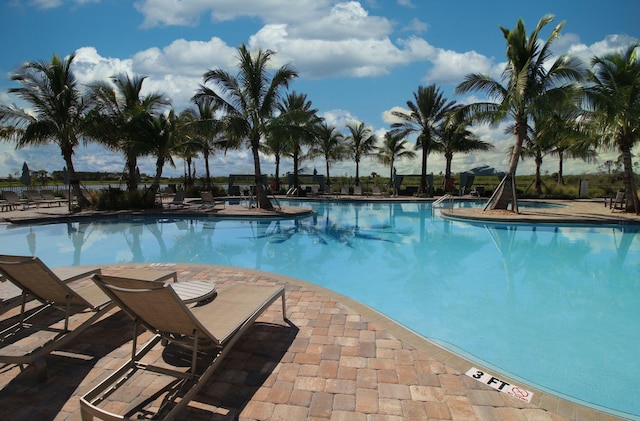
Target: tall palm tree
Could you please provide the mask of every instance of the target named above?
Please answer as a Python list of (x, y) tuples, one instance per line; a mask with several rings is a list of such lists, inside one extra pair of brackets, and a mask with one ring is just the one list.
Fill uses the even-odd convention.
[(439, 128), (436, 143), (440, 145), (440, 149), (443, 153), (445, 157), (445, 190), (448, 191), (452, 183), (447, 181), (452, 179), (452, 173), (451, 169), (453, 157), (455, 153), (468, 153), (480, 151), (487, 151), (493, 149), (494, 146), (481, 140), (474, 134), (468, 130), (469, 122), (463, 118), (461, 113), (456, 112), (454, 107), (445, 117), (443, 123)]
[(632, 154), (632, 148), (640, 138), (640, 60), (638, 54), (639, 44), (633, 43), (626, 50), (601, 57), (594, 57), (592, 61), (593, 68), (588, 77), (591, 84), (587, 89), (586, 97), (588, 107), (592, 112), (604, 146), (616, 146), (621, 155), (624, 169), (623, 180), (628, 198), (626, 202), (626, 212), (640, 213), (636, 183), (633, 171)]
[(315, 126), (316, 140), (309, 150), (308, 154), (312, 160), (317, 157), (323, 157), (325, 160), (326, 169), (327, 185), (331, 185), (330, 174), (330, 163), (344, 159), (347, 153), (344, 136), (333, 126), (322, 120)]
[(139, 125), (146, 132), (141, 135), (148, 139), (150, 148), (150, 154), (154, 156), (156, 160), (155, 165), (156, 169), (153, 183), (151, 189), (154, 194), (158, 192), (160, 187), (160, 181), (164, 166), (167, 162), (171, 167), (175, 168), (175, 164), (172, 155), (179, 140), (181, 127), (179, 119), (174, 110), (172, 110), (167, 114), (148, 115), (147, 125)]
[(391, 113), (402, 121), (391, 124), (392, 130), (397, 130), (403, 137), (413, 133), (417, 133), (416, 148), (422, 150), (422, 155), (421, 176), (418, 194), (423, 195), (427, 193), (427, 157), (434, 150), (439, 149), (439, 145), (435, 142), (438, 128), (444, 118), (454, 107), (455, 103), (444, 98), (442, 92), (433, 84), (425, 87), (420, 85), (417, 92), (413, 94), (415, 102), (411, 101), (407, 101), (408, 111), (394, 111)]
[(123, 153), (128, 176), (127, 181), (127, 187), (130, 192), (137, 189), (138, 180), (136, 175), (137, 161), (138, 157), (149, 153), (151, 149), (150, 139), (143, 136), (146, 130), (140, 130), (140, 126), (145, 126), (148, 122), (151, 115), (158, 112), (170, 103), (161, 92), (153, 92), (143, 97), (141, 94), (143, 82), (147, 78), (143, 76), (136, 76), (132, 78), (127, 74), (118, 74), (111, 77), (111, 83), (103, 81), (90, 85), (90, 94), (94, 110), (91, 114), (90, 120), (93, 124), (92, 136), (112, 149)]
[(279, 191), (281, 186), (280, 173), (280, 166), (281, 160), (285, 153), (287, 146), (287, 139), (280, 131), (272, 127), (267, 136), (266, 142), (263, 147), (263, 150), (266, 154), (274, 156), (275, 166), (275, 178), (274, 183), (272, 186), (272, 190)]
[[(574, 102), (557, 103), (555, 109), (546, 111), (543, 115), (535, 116), (535, 129), (530, 141), (542, 144), (545, 152), (558, 157), (558, 171), (556, 183), (560, 185), (564, 184), (563, 175), (563, 168), (564, 158), (579, 158), (586, 162), (593, 162), (597, 154), (595, 148), (595, 138), (591, 122), (587, 120), (583, 114), (584, 110)], [(541, 194), (541, 183), (538, 172), (536, 179), (536, 191)]]
[(288, 88), (290, 82), (297, 77), (297, 73), (291, 65), (285, 65), (277, 69), (269, 80), (268, 65), (274, 52), (270, 50), (259, 50), (253, 57), (244, 44), (238, 48), (238, 75), (234, 76), (222, 69), (214, 69), (204, 73), (204, 84), (213, 83), (218, 91), (203, 85), (199, 90), (195, 97), (210, 97), (219, 105), (229, 120), (228, 129), (233, 138), (247, 141), (252, 151), (254, 167), (256, 192), (258, 204), (260, 208), (271, 210), (273, 206), (268, 198), (263, 185), (259, 153), (261, 144), (268, 136), (268, 125), (274, 114), (280, 95), (280, 90)]
[(497, 209), (508, 209), (510, 202), (514, 205), (512, 209), (517, 212), (517, 202), (514, 179), (523, 146), (530, 129), (529, 124), (532, 116), (543, 108), (552, 109), (554, 104), (567, 98), (577, 101), (580, 90), (578, 83), (583, 77), (582, 65), (576, 58), (564, 55), (559, 57), (549, 66), (548, 62), (552, 54), (550, 48), (553, 41), (558, 38), (564, 22), (557, 25), (544, 43), (539, 40), (539, 32), (554, 19), (552, 15), (546, 15), (540, 20), (532, 33), (528, 36), (523, 19), (519, 20), (513, 30), (500, 27), (507, 44), (506, 54), (507, 64), (502, 76), (503, 84), (487, 75), (470, 73), (456, 89), (457, 94), (475, 91), (485, 92), (494, 102), (481, 102), (468, 105), (465, 110), (475, 121), (486, 122), (495, 125), (508, 118), (513, 119), (513, 132), (515, 140), (505, 178), (496, 190), (486, 208)]
[(209, 98), (204, 98), (203, 100), (194, 100), (195, 106), (184, 111), (180, 116), (184, 121), (184, 130), (186, 134), (197, 146), (203, 154), (205, 165), (205, 182), (207, 190), (212, 188), (209, 159), (217, 150), (221, 150), (229, 146), (225, 134), (224, 120), (216, 115), (218, 111), (218, 106)]
[(385, 133), (382, 146), (378, 147), (378, 158), (379, 162), (390, 167), (390, 180), (393, 181), (394, 176), (393, 174), (396, 160), (401, 159), (413, 159), (417, 156), (415, 152), (407, 149), (408, 142), (400, 133), (389, 131)]
[(345, 139), (351, 158), (355, 161), (356, 165), (355, 184), (360, 186), (359, 173), (359, 165), (362, 158), (373, 153), (375, 150), (377, 139), (371, 129), (365, 126), (364, 122), (353, 122), (346, 125), (349, 133)]
[(56, 55), (52, 56), (51, 62), (26, 62), (11, 76), (11, 80), (21, 83), (22, 87), (10, 88), (8, 92), (17, 96), (28, 104), (32, 109), (28, 112), (14, 105), (10, 106), (0, 105), (0, 122), (7, 125), (2, 132), (2, 138), (16, 140), (16, 148), (53, 143), (58, 145), (67, 168), (71, 188), (81, 207), (87, 204), (81, 192), (79, 177), (75, 170), (72, 157), (84, 133), (87, 107), (71, 67), (76, 55), (72, 54), (65, 59), (61, 59)]
[(299, 178), (298, 176), (300, 164), (305, 157), (303, 151), (303, 147), (311, 145), (315, 139), (314, 134), (314, 128), (319, 119), (317, 115), (318, 110), (311, 108), (311, 101), (307, 100), (307, 94), (299, 94), (294, 91), (283, 98), (277, 107), (281, 115), (276, 119), (277, 123), (273, 125), (272, 129), (280, 134), (285, 141), (285, 145), (284, 150), (285, 154), (293, 159), (293, 187), (299, 190)]

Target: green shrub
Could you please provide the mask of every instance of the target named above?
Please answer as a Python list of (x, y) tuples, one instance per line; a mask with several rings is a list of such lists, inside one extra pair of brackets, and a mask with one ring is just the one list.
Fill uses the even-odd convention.
[(104, 210), (149, 209), (157, 207), (155, 200), (155, 196), (152, 191), (147, 189), (143, 190), (127, 191), (115, 188), (103, 189), (98, 193), (97, 210)]

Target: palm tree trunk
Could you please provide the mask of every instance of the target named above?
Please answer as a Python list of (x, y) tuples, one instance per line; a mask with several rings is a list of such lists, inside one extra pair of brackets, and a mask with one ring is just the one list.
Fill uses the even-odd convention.
[(452, 154), (446, 152), (445, 157), (446, 161), (445, 170), (445, 192), (450, 192), (453, 188), (454, 183), (451, 181), (451, 172)]
[(325, 184), (330, 185), (331, 185), (331, 182), (329, 174), (329, 169), (330, 165), (329, 164), (329, 160), (326, 160), (326, 165), (327, 183)]
[(209, 165), (209, 154), (206, 150), (203, 152), (205, 164), (206, 178), (206, 185), (207, 189), (211, 190), (212, 188), (210, 172)]
[(80, 184), (80, 180), (77, 173), (75, 171), (72, 160), (73, 149), (64, 149), (62, 152), (67, 168), (71, 190), (73, 194), (76, 198), (78, 206), (82, 209), (87, 206), (88, 202), (82, 193)]
[(557, 181), (557, 185), (564, 185), (563, 174), (563, 153), (561, 150), (558, 154), (559, 158), (558, 176)]
[(527, 128), (526, 119), (521, 118), (516, 120), (515, 129), (516, 141), (513, 148), (507, 173), (501, 183), (496, 190), (485, 207), (493, 210), (508, 210), (509, 203), (513, 202), (512, 210), (518, 213), (517, 198), (515, 188), (515, 176), (518, 164), (522, 151), (523, 143), (526, 137), (526, 132)]
[(255, 191), (258, 204), (259, 208), (267, 210), (273, 210), (273, 206), (270, 201), (267, 195), (262, 182), (262, 177), (260, 164), (260, 160), (258, 151), (259, 145), (259, 136), (258, 139), (254, 139), (251, 141), (252, 147), (252, 152), (254, 164), (255, 181)]
[(137, 190), (137, 186), (136, 171), (137, 160), (135, 156), (131, 156), (127, 158), (126, 164), (128, 172), (128, 183), (127, 183), (129, 191), (133, 191)]
[(276, 153), (275, 160), (275, 190), (278, 191), (280, 190), (280, 179), (279, 175), (280, 163), (280, 155)]
[(424, 144), (423, 146), (422, 144), (422, 155), (421, 160), (422, 158), (421, 169), (421, 173), (419, 189), (418, 194), (422, 195), (426, 194), (426, 187), (427, 161), (427, 157), (428, 153), (427, 149)]
[(541, 156), (537, 155), (535, 159), (536, 170), (535, 175), (535, 189), (537, 194), (539, 195), (543, 194), (542, 193), (541, 172), (542, 158)]
[(154, 181), (152, 187), (153, 192), (156, 193), (159, 191), (160, 187), (160, 180), (162, 175), (164, 163), (164, 159), (160, 157), (158, 157), (156, 161), (156, 172), (154, 177)]
[(628, 135), (626, 136), (630, 138), (630, 141), (625, 139), (625, 141), (619, 142), (620, 146), (620, 151), (622, 155), (623, 165), (624, 169), (623, 180), (627, 197), (626, 204), (626, 212), (630, 212), (640, 214), (640, 207), (639, 202), (633, 169), (630, 144), (631, 146), (634, 140), (632, 136)]

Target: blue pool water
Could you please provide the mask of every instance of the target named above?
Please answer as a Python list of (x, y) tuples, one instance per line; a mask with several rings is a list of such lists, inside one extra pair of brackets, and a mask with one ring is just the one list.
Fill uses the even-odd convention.
[(36, 255), (51, 266), (141, 262), (178, 262), (229, 265), (288, 275), (321, 285), (353, 298), (385, 314), (417, 332), (478, 362), (538, 387), (575, 400), (639, 417), (640, 405), (636, 392), (640, 389), (640, 230), (627, 227), (488, 225), (450, 221), (433, 214), (429, 203), (346, 203), (309, 201), (286, 204), (314, 208), (316, 215), (292, 220), (226, 220), (186, 218), (133, 218), (26, 226), (0, 226), (0, 253)]

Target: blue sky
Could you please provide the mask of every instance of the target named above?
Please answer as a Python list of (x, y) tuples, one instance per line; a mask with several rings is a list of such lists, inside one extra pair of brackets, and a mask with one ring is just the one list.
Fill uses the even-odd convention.
[[(544, 40), (554, 25), (566, 20), (561, 38), (554, 43), (554, 53), (574, 53), (588, 62), (594, 55), (603, 56), (640, 38), (640, 4), (637, 0), (581, 1), (540, 0), (533, 2), (459, 0), (455, 2), (408, 0), (376, 0), (346, 1), (314, 0), (140, 0), (133, 2), (118, 0), (7, 0), (0, 5), (0, 27), (4, 48), (0, 60), (0, 102), (18, 102), (7, 94), (10, 74), (24, 61), (49, 60), (53, 54), (64, 56), (76, 52), (75, 71), (82, 84), (123, 72), (147, 76), (143, 92), (164, 91), (178, 111), (186, 108), (205, 71), (220, 67), (234, 71), (236, 47), (243, 42), (253, 49), (259, 48), (276, 50), (274, 64), (292, 63), (301, 74), (290, 89), (306, 94), (323, 117), (342, 130), (348, 121), (363, 121), (381, 137), (389, 127), (389, 110), (406, 105), (420, 85), (437, 84), (449, 99), (464, 103), (480, 99), (476, 95), (456, 96), (452, 91), (468, 72), (483, 72), (499, 77), (504, 64), (505, 44), (499, 26), (512, 28), (521, 17), (530, 33), (543, 15), (552, 13), (556, 20), (543, 31)], [(15, 150), (11, 143), (0, 145), (0, 178), (19, 172), (25, 160), (32, 170), (58, 171), (65, 165), (56, 146)], [(472, 129), (484, 140), (495, 145), (494, 152), (454, 156), (453, 172), (461, 172), (485, 164), (504, 171), (508, 163), (507, 149), (514, 141), (499, 128), (476, 127)], [(123, 171), (123, 158), (96, 145), (79, 148), (73, 160), (78, 171)], [(213, 175), (253, 172), (250, 155), (246, 150), (217, 155), (211, 163)], [(419, 174), (419, 159), (396, 163), (400, 174)], [(595, 172), (595, 168), (577, 161), (565, 162), (565, 173)], [(353, 161), (333, 164), (332, 175), (352, 175), (356, 170)], [(386, 175), (389, 170), (367, 158), (361, 164), (361, 175), (374, 171)], [(444, 158), (439, 155), (429, 155), (428, 172), (444, 172)], [(144, 158), (140, 163), (141, 172), (154, 174), (153, 160)], [(557, 159), (547, 156), (542, 171), (556, 172)], [(274, 173), (273, 158), (263, 157), (263, 173)], [(302, 163), (306, 167), (324, 173), (323, 160)], [(520, 162), (519, 174), (533, 173), (533, 161)], [(165, 167), (165, 175), (180, 175), (184, 168), (180, 161), (176, 169)], [(615, 152), (601, 153), (599, 163), (616, 156)], [(205, 169), (201, 160), (195, 166), (201, 176)], [(292, 163), (285, 162), (281, 172), (292, 170)]]

